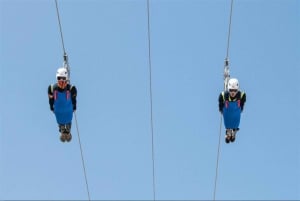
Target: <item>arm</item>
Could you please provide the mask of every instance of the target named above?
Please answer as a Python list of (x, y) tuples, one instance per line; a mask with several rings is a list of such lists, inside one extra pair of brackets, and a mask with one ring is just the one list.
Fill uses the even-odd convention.
[(246, 102), (246, 94), (244, 91), (241, 96), (241, 100), (240, 105), (241, 103), (240, 107), (241, 105), (241, 111), (243, 111), (245, 102)]
[(222, 93), (221, 92), (218, 99), (219, 105), (219, 112), (221, 112), (222, 114), (223, 110), (224, 104)]
[(48, 94), (50, 109), (52, 111), (54, 111), (54, 100), (53, 93), (51, 89), (52, 88), (50, 84), (48, 87)]
[(73, 107), (73, 111), (75, 111), (77, 108), (77, 99), (76, 101), (77, 95), (77, 90), (75, 86), (72, 86), (71, 91), (71, 95)]

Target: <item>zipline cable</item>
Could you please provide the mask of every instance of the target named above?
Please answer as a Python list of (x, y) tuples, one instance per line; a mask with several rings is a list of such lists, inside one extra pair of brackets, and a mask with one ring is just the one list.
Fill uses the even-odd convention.
[(63, 54), (64, 61), (63, 65), (65, 69), (66, 68), (69, 74), (70, 77), (70, 70), (68, 62), (68, 57), (66, 52), (64, 43), (63, 34), (61, 22), (59, 13), (58, 4), (57, 0), (55, 0), (56, 8), (57, 17), (59, 26), (60, 33), (62, 46), (64, 55)]
[(228, 33), (227, 44), (226, 58), (228, 59), (229, 55), (230, 40), (231, 34), (231, 26), (232, 16), (233, 4), (233, 0), (231, 0), (230, 14), (229, 21)]
[(83, 151), (80, 138), (79, 130), (77, 120), (76, 112), (74, 110), (74, 115), (75, 119), (76, 127), (78, 137), (80, 148), (81, 157), (83, 169), (85, 178), (86, 188), (88, 196), (88, 200), (90, 201), (91, 200), (90, 197), (88, 182), (87, 177), (85, 165), (83, 154)]
[(220, 148), (221, 141), (222, 125), (222, 115), (221, 113), (220, 122), (219, 137), (218, 147), (217, 156), (216, 168), (215, 177), (214, 189), (213, 200), (215, 200), (217, 187), (218, 170), (219, 164)]
[(152, 88), (152, 73), (151, 54), (151, 46), (150, 27), (150, 9), (149, 0), (147, 0), (147, 16), (148, 34), (148, 49), (149, 75), (149, 84), (150, 102), (150, 120), (151, 128), (152, 146), (152, 175), (153, 183), (152, 181), (153, 189), (153, 200), (156, 200), (155, 174), (155, 170), (154, 145), (154, 137), (153, 118), (153, 107)]
[[(229, 49), (230, 45), (231, 27), (232, 16), (233, 6), (233, 0), (231, 0), (230, 12), (229, 23), (228, 31), (227, 44), (226, 55), (224, 69), (224, 91), (227, 91), (227, 84), (229, 80), (230, 76), (229, 67)], [(220, 146), (221, 146), (221, 142), (222, 124), (222, 115), (221, 113), (220, 122), (219, 138), (217, 156), (216, 167), (215, 180), (214, 185), (214, 189), (213, 200), (215, 201), (216, 197), (217, 185), (218, 175), (219, 161), (221, 149)]]
[[(85, 180), (86, 187), (88, 198), (89, 201), (91, 200), (90, 198), (90, 194), (87, 177), (85, 164), (84, 159), (82, 146), (80, 136), (78, 125), (77, 116), (75, 111), (73, 112), (74, 114), (76, 127), (78, 138), (80, 148), (81, 158), (83, 169)], [(59, 13), (58, 4), (57, 0), (55, 0), (57, 15), (60, 31), (62, 45), (64, 54), (63, 59), (64, 57), (64, 66), (67, 70), (70, 77), (70, 70), (68, 62), (68, 58), (67, 54), (65, 50), (65, 46), (64, 44), (62, 28)]]
[(60, 17), (59, 13), (58, 4), (57, 0), (55, 0), (56, 7), (57, 15), (59, 26), (61, 39), (63, 51), (64, 53), (65, 56), (66, 54), (64, 43), (62, 29)]
[(226, 92), (227, 88), (227, 85), (230, 77), (229, 64), (229, 49), (230, 45), (231, 31), (232, 12), (233, 8), (233, 0), (231, 0), (230, 14), (229, 19), (228, 33), (227, 42), (226, 56), (225, 60), (224, 71), (224, 89)]

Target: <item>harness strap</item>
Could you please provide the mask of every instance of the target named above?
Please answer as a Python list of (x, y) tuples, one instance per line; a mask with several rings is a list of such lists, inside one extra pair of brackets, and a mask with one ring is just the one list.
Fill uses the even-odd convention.
[(54, 96), (53, 95), (55, 101), (57, 98), (57, 90), (55, 90), (53, 94)]
[[(57, 100), (57, 95), (58, 91), (56, 89), (56, 85), (54, 88), (54, 85), (51, 85), (51, 93), (53, 93), (54, 100)], [(68, 85), (67, 84), (66, 97), (67, 100), (70, 99), (71, 95), (71, 90), (73, 86), (73, 85), (70, 86)]]
[[(228, 93), (224, 92), (222, 92), (222, 94), (223, 100), (225, 104), (225, 108), (228, 108), (229, 106), (229, 101), (232, 101)], [(239, 92), (237, 93), (239, 93), (236, 98), (237, 100), (236, 99), (239, 109), (241, 106), (241, 98), (244, 94), (244, 91), (243, 93)]]
[(225, 108), (228, 108), (229, 106), (229, 101), (227, 99), (225, 102)]
[(67, 101), (70, 97), (70, 91), (68, 89), (66, 92), (66, 95)]

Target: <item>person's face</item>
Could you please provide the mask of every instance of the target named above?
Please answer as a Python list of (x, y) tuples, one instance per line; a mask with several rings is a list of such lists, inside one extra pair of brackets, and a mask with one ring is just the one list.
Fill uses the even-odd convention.
[(238, 90), (236, 89), (229, 89), (229, 92), (231, 97), (235, 97), (237, 93)]
[(67, 84), (67, 82), (66, 77), (57, 77), (57, 82), (59, 87), (61, 88), (65, 88)]

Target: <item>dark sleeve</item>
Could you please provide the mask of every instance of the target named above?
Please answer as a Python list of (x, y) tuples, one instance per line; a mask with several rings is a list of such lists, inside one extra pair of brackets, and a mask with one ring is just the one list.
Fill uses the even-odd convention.
[(244, 92), (241, 97), (241, 103), (240, 101), (241, 106), (240, 104), (241, 107), (242, 112), (243, 111), (245, 102), (246, 102), (246, 93)]
[(71, 91), (72, 102), (73, 106), (73, 110), (76, 110), (77, 108), (77, 98), (76, 100), (77, 96), (77, 90), (75, 86), (72, 86)]
[(54, 105), (53, 107), (54, 103), (53, 92), (51, 90), (51, 85), (49, 85), (48, 88), (48, 96), (49, 100), (50, 110), (53, 111), (54, 109)]
[(221, 92), (218, 99), (219, 105), (219, 111), (222, 112), (223, 111), (224, 103), (223, 97)]

